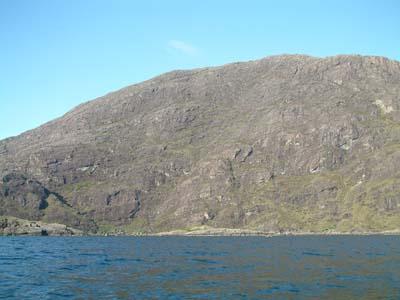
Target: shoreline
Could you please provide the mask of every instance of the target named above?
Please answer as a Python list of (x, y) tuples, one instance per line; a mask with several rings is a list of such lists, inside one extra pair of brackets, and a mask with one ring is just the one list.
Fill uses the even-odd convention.
[(400, 236), (400, 231), (392, 232), (385, 232), (340, 232), (330, 233), (318, 232), (312, 233), (306, 232), (296, 233), (298, 232), (286, 233), (259, 233), (255, 234), (251, 233), (224, 234), (218, 233), (171, 233), (165, 232), (161, 233), (119, 234), (114, 234), (110, 233), (106, 234), (67, 234), (69, 235), (61, 234), (48, 234), (44, 235), (38, 234), (0, 234), (0, 238), (3, 237), (73, 237), (121, 237), (262, 237), (266, 238), (279, 237), (298, 237), (319, 236), (323, 237), (340, 236)]
[(28, 237), (33, 236), (68, 237), (262, 237), (266, 238), (277, 237), (296, 237), (319, 236), (323, 237), (338, 236), (400, 236), (400, 231), (391, 231), (369, 232), (292, 232), (277, 233), (257, 232), (250, 232), (246, 231), (242, 232), (191, 232), (180, 232), (172, 231), (170, 232), (148, 233), (134, 233), (130, 234), (114, 233), (90, 233), (68, 234), (69, 235), (55, 233), (55, 234), (42, 235), (38, 234), (0, 234), (0, 237), (8, 236), (13, 237), (24, 236)]
[(346, 232), (340, 232), (331, 230), (322, 232), (300, 231), (295, 232), (291, 231), (273, 232), (269, 232), (246, 229), (232, 228), (216, 228), (205, 226), (198, 226), (186, 229), (179, 229), (152, 233), (148, 232), (136, 232), (128, 233), (121, 229), (111, 232), (101, 232), (95, 233), (85, 232), (68, 226), (63, 224), (51, 223), (46, 223), (38, 221), (32, 221), (10, 217), (1, 216), (0, 219), (0, 236), (90, 236), (98, 236), (111, 237), (115, 236), (138, 237), (174, 237), (182, 236), (191, 237), (252, 237), (250, 236), (267, 237), (298, 236), (356, 236), (379, 235), (400, 235), (400, 229), (379, 231), (358, 231), (354, 230)]
[(222, 233), (218, 232), (209, 232), (205, 233), (199, 232), (185, 232), (179, 233), (172, 231), (170, 232), (164, 232), (148, 234), (142, 234), (124, 235), (127, 236), (139, 236), (162, 237), (178, 237), (182, 236), (191, 237), (273, 237), (296, 236), (356, 236), (361, 236), (384, 235), (388, 236), (392, 235), (394, 236), (400, 235), (400, 231), (392, 231), (370, 232), (310, 232), (289, 232), (279, 233), (257, 232), (240, 232), (230, 233), (226, 232)]

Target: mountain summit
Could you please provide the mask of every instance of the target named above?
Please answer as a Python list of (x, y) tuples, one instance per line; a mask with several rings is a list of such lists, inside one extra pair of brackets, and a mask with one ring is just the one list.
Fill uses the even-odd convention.
[(18, 136), (0, 141), (0, 215), (44, 222), (57, 222), (88, 232), (155, 232), (195, 228), (202, 225), (217, 228), (237, 228), (270, 232), (379, 232), (400, 229), (400, 63), (381, 57), (347, 55), (324, 58), (296, 55), (271, 56), (260, 60), (185, 71), (173, 71), (80, 105), (63, 116)]

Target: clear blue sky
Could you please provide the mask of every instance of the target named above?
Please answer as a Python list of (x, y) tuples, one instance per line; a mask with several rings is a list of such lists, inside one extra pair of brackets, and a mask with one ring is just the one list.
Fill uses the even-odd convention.
[(80, 103), (101, 96), (106, 93), (171, 70), (224, 64), (229, 62), (258, 59), (268, 55), (286, 53), (300, 53), (318, 56), (327, 56), (339, 54), (352, 54), (379, 55), (400, 60), (400, 0), (292, 1), (248, 1), (207, 1), (183, 1), (63, 0), (0, 0), (0, 139), (23, 132), (61, 115)]

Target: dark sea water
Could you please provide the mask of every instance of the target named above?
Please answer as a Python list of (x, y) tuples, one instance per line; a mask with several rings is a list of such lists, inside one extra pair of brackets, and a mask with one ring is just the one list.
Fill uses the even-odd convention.
[(94, 237), (0, 237), (0, 299), (279, 299), (400, 299), (400, 236), (309, 236), (302, 237)]

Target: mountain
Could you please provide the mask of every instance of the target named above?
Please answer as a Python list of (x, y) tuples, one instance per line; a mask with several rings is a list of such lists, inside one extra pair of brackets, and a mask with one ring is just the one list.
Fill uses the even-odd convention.
[(88, 232), (157, 232), (181, 229), (190, 230), (199, 226), (279, 232), (380, 232), (400, 229), (400, 63), (383, 57), (349, 55), (321, 58), (299, 55), (278, 55), (251, 62), (234, 63), (218, 67), (170, 72), (141, 83), (133, 85), (80, 105), (61, 117), (18, 136), (0, 141), (0, 215), (51, 223), (60, 223)]

